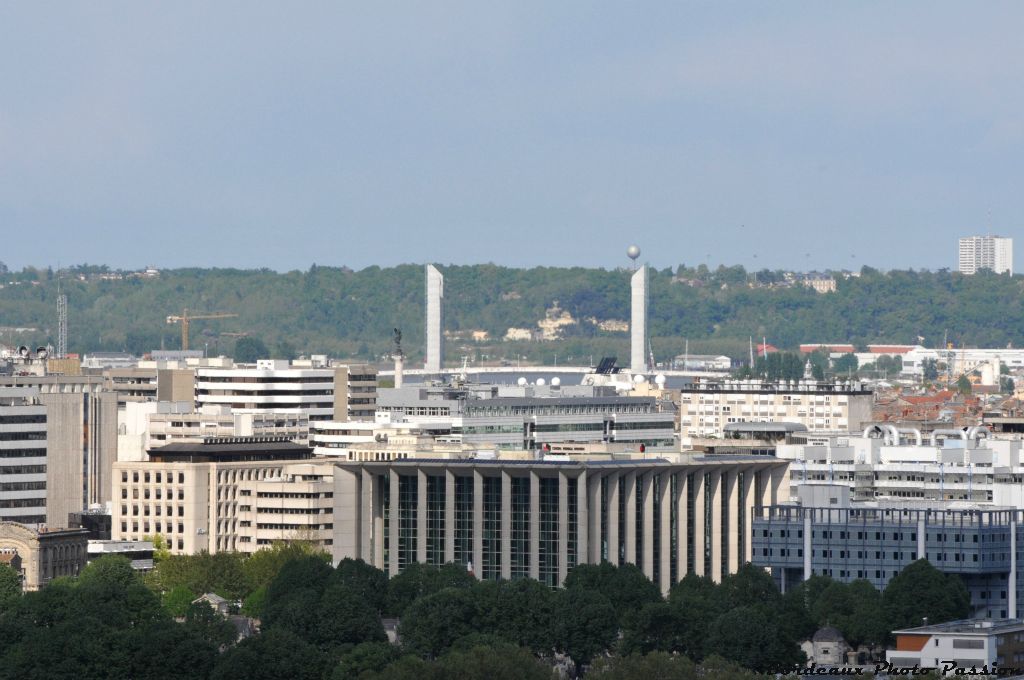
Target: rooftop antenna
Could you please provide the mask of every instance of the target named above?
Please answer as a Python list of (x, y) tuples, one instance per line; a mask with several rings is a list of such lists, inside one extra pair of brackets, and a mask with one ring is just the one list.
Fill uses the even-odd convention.
[(63, 359), (67, 357), (67, 336), (68, 330), (67, 325), (68, 321), (67, 296), (63, 292), (61, 282), (62, 272), (58, 263), (58, 290), (57, 301), (58, 323), (56, 358)]

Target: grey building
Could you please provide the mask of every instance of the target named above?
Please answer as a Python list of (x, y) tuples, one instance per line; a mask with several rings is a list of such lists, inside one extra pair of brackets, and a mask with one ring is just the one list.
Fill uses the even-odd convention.
[[(506, 450), (532, 450), (550, 444), (570, 442), (593, 443), (627, 443), (678, 450), (675, 441), (675, 413), (664, 408), (655, 397), (617, 396), (614, 390), (590, 387), (554, 388), (510, 388), (486, 385), (465, 388), (408, 386), (398, 390), (382, 390), (377, 403), (378, 409), (399, 417), (448, 419), (453, 435), (460, 437), (463, 444)], [(503, 396), (517, 393), (523, 396)]]
[(866, 506), (862, 507), (803, 507), (792, 504), (761, 508), (752, 521), (752, 563), (770, 569), (778, 584), (784, 589), (814, 575), (825, 575), (842, 582), (865, 578), (881, 591), (904, 567), (923, 557), (943, 572), (957, 574), (963, 579), (971, 596), (974, 617), (1016, 618), (1021, 580), (1022, 510), (1010, 509), (993, 510)]
[(665, 592), (688, 572), (708, 576), (717, 581), (751, 558), (749, 520), (754, 506), (768, 506), (785, 497), (785, 463), (769, 457), (677, 455), (675, 463), (663, 459), (585, 460), (463, 459), (404, 459), (387, 462), (337, 463), (335, 475), (334, 558), (357, 557), (394, 575), (413, 562), (464, 564), (482, 579), (534, 578), (552, 586), (562, 583), (570, 569), (580, 563), (634, 563)]
[(104, 391), (102, 376), (52, 376), (5, 376), (0, 384), (17, 388), (34, 388), (37, 393), (36, 400), (44, 407), (46, 436), (45, 484), (47, 502), (45, 523), (54, 527), (66, 526), (70, 514), (84, 510), (93, 505), (102, 505), (110, 502), (112, 485), (111, 468), (117, 457), (117, 394)]

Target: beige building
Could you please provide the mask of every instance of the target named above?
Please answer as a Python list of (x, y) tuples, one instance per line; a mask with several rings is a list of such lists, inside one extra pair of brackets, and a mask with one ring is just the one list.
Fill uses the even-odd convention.
[(57, 577), (78, 575), (87, 562), (88, 531), (84, 529), (66, 529), (34, 530), (17, 523), (0, 521), (0, 563), (9, 565), (21, 576), (23, 589), (27, 591), (37, 590)]
[(751, 559), (750, 519), (754, 506), (766, 506), (787, 498), (785, 462), (768, 456), (691, 456), (678, 453), (673, 460), (632, 458), (573, 460), (568, 458), (529, 460), (500, 458), (459, 460), (407, 459), (385, 462), (337, 462), (333, 557), (337, 560), (345, 557), (360, 558), (394, 575), (413, 562), (464, 564), (482, 579), (534, 578), (554, 587), (561, 584), (575, 564), (601, 562), (634, 563), (665, 592), (689, 572), (719, 580)]
[(169, 444), (150, 451), (150, 460), (118, 462), (114, 467), (115, 481), (112, 535), (113, 540), (137, 540), (157, 534), (164, 536), (172, 554), (228, 551), (253, 552), (276, 541), (300, 539), (311, 541), (330, 551), (333, 538), (333, 468), (330, 462), (313, 461), (310, 448), (281, 439), (257, 438), (210, 439), (200, 444)]
[(209, 437), (267, 437), (284, 438), (304, 445), (309, 440), (309, 419), (306, 413), (262, 411), (235, 412), (227, 405), (206, 405), (195, 411), (192, 402), (155, 402), (157, 411), (147, 416), (146, 449), (154, 448), (171, 443), (201, 443)]
[(843, 432), (858, 431), (871, 422), (873, 392), (862, 384), (853, 384), (810, 381), (784, 381), (777, 383), (764, 383), (758, 380), (736, 380), (720, 382), (704, 382), (681, 388), (679, 395), (679, 431), (681, 437), (724, 437), (728, 423), (796, 423), (804, 425), (809, 432)]

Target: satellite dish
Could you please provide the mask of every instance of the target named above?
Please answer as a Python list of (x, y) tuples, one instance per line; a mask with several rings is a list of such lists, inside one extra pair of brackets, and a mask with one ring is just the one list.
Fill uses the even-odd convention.
[(557, 377), (553, 377), (550, 382), (551, 386), (556, 387), (560, 386), (561, 380)]
[(23, 358), (28, 358), (30, 353), (29, 347), (25, 346), (20, 346), (18, 350), (19, 355)]
[(646, 380), (645, 376), (641, 374), (637, 374), (639, 375), (634, 376), (633, 380), (635, 384), (641, 384), (645, 382)]
[(539, 386), (543, 386), (547, 383), (546, 382), (544, 378), (538, 378), (536, 381), (536, 385)]
[(640, 256), (641, 252), (640, 248), (636, 244), (628, 246), (626, 253), (629, 258), (635, 261)]
[(655, 382), (659, 387), (663, 387), (664, 386), (666, 382), (666, 377), (662, 374), (660, 374), (655, 377)]
[(527, 379), (524, 377), (519, 377), (517, 381), (517, 385), (520, 386), (526, 386), (527, 384)]
[(39, 360), (43, 360), (47, 358), (48, 354), (48, 350), (44, 347), (38, 347), (36, 350), (36, 358)]

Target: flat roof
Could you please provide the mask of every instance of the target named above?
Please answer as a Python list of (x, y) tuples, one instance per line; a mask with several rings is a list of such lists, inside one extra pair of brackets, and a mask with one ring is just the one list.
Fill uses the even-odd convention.
[(995, 620), (991, 619), (965, 619), (894, 631), (894, 634), (937, 634), (948, 633), (962, 635), (990, 635), (1016, 631), (1024, 629), (1024, 619)]

